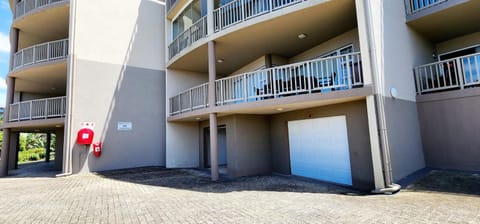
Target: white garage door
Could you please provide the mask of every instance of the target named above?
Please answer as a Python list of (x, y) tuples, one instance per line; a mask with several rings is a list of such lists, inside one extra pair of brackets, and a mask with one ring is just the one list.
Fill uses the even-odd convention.
[(352, 185), (347, 131), (346, 120), (346, 116), (336, 116), (323, 118), (293, 121), (288, 122), (291, 169), (292, 174), (332, 182), (348, 185)]

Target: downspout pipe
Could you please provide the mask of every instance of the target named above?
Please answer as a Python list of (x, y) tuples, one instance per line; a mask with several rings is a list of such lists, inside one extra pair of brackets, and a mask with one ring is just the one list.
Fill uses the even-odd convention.
[(372, 36), (374, 33), (372, 25), (373, 20), (372, 16), (370, 0), (364, 0), (364, 6), (365, 14), (368, 19), (367, 26), (368, 32), (367, 39), (369, 44), (370, 58), (370, 63), (372, 75), (372, 83), (374, 87), (374, 91), (375, 105), (377, 113), (377, 122), (379, 129), (380, 148), (382, 156), (382, 162), (384, 177), (385, 188), (372, 190), (372, 193), (379, 194), (392, 194), (398, 192), (401, 188), (401, 186), (393, 182), (392, 173), (390, 154), (388, 140), (388, 132), (385, 113), (384, 86), (384, 80), (378, 69), (379, 64), (376, 57), (377, 53), (375, 50), (375, 41)]

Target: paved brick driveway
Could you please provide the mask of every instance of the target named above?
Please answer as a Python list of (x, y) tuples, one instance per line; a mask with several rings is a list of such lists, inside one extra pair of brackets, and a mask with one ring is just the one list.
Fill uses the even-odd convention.
[(357, 194), (351, 190), (331, 185), (276, 176), (252, 177), (233, 180), (226, 180), (216, 183), (210, 182), (207, 174), (197, 170), (165, 170), (158, 168), (144, 168), (103, 173), (101, 175), (83, 174), (60, 178), (42, 177), (23, 177), (19, 176), (0, 179), (0, 223), (480, 223), (480, 197), (473, 193), (465, 194), (438, 192), (439, 189), (430, 190), (422, 188), (405, 190), (393, 196)]

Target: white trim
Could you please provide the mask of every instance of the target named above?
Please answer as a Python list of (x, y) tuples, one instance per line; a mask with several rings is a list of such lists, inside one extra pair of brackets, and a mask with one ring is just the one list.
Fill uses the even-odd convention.
[[(437, 61), (441, 61), (440, 57), (445, 55), (461, 51), (466, 50), (472, 48), (480, 48), (480, 44), (474, 44), (476, 45), (471, 45), (466, 47), (457, 49), (450, 51), (442, 53), (438, 55), (437, 56)], [(478, 52), (475, 53), (480, 53), (480, 51)]]
[(352, 48), (352, 52), (349, 53), (351, 53), (355, 52), (355, 50), (353, 44), (354, 43), (349, 43), (351, 44), (348, 44), (334, 50), (332, 50), (326, 53), (322, 54), (319, 56), (313, 58), (313, 59), (318, 58), (322, 58), (327, 56), (331, 56), (330, 54), (334, 53), (334, 52), (338, 54), (339, 55), (335, 55), (337, 56), (340, 55), (340, 51), (347, 48), (351, 47)]

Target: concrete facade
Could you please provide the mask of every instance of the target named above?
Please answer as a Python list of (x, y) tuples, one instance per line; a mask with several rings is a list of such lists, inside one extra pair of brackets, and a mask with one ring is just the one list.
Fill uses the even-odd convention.
[[(227, 165), (227, 175), (234, 177), (264, 174), (268, 174), (272, 172), (271, 165), (271, 152), (269, 130), (270, 124), (268, 116), (256, 115), (234, 115), (232, 116), (220, 117), (218, 120), (218, 126), (224, 126), (226, 129), (226, 143)], [(204, 132), (209, 125), (206, 121), (200, 124), (200, 146), (199, 150), (200, 162), (199, 167), (204, 167), (205, 150)]]
[(367, 118), (366, 106), (365, 101), (356, 101), (354, 102), (341, 104), (283, 113), (271, 116), (270, 135), (272, 150), (272, 158), (273, 172), (290, 175), (290, 166), (287, 122), (297, 120), (318, 118), (342, 115), (346, 116), (347, 121), (348, 143), (350, 147), (350, 155), (352, 179), (353, 186), (357, 188), (369, 190), (374, 188), (373, 183), (373, 179), (372, 160), (370, 154), (370, 147)]
[[(72, 20), (71, 38), (72, 54), (68, 85), (69, 104), (67, 122), (69, 130), (65, 149), (71, 151), (72, 173), (143, 166), (165, 166), (165, 114), (164, 103), (165, 76), (163, 58), (164, 47), (162, 41), (158, 41), (155, 37), (162, 37), (164, 26), (163, 16), (164, 6), (156, 1), (146, 1), (128, 2), (112, 7), (115, 1), (75, 1), (71, 8)], [(95, 142), (103, 142), (102, 157), (96, 158), (92, 155), (91, 148), (75, 144), (76, 134), (82, 122), (95, 122)], [(119, 121), (131, 123), (131, 130), (118, 130)], [(92, 40), (91, 33), (95, 33), (99, 36)], [(113, 15), (122, 14), (121, 19)]]
[(480, 171), (480, 152), (479, 147), (480, 143), (475, 130), (480, 129), (480, 123), (476, 118), (480, 108), (480, 91), (475, 87), (470, 89), (453, 91), (418, 97), (418, 108), (423, 140), (423, 146), (427, 167), (457, 170)]
[[(361, 0), (339, 1), (310, 0), (282, 6), (271, 5), (255, 9), (263, 12), (239, 10), (238, 21), (217, 18), (213, 11), (224, 5), (211, 0), (200, 1), (196, 7), (190, 6), (195, 1), (178, 1), (172, 6), (163, 1), (149, 0), (121, 2), (115, 1), (71, 0), (43, 7), (14, 19), (11, 35), (12, 42), (11, 69), (8, 80), (7, 110), (20, 106), (16, 103), (36, 102), (53, 97), (64, 97), (65, 111), (53, 118), (48, 116), (41, 120), (32, 116), (15, 119), (3, 125), (7, 139), (2, 156), (10, 158), (7, 165), (4, 160), (1, 167), (15, 168), (17, 133), (31, 131), (54, 132), (57, 136), (56, 165), (65, 174), (145, 166), (164, 166), (168, 168), (206, 168), (210, 161), (213, 181), (217, 179), (218, 162), (226, 165), (227, 175), (234, 177), (275, 173), (290, 175), (290, 165), (287, 121), (346, 115), (353, 186), (362, 190), (395, 191), (395, 182), (424, 167), (470, 170), (478, 170), (478, 143), (472, 135), (478, 125), (474, 120), (478, 95), (475, 88), (453, 87), (448, 94), (441, 87), (435, 93), (423, 94), (418, 88), (421, 84), (417, 67), (438, 61), (441, 55), (474, 46), (480, 46), (480, 36), (477, 23), (470, 23), (480, 2), (471, 0), (444, 1), (423, 9), (414, 8), (409, 1), (373, 1)], [(68, 39), (68, 49), (65, 45), (61, 57), (19, 66), (15, 54), (59, 39)], [(103, 144), (102, 157), (93, 157), (91, 146), (76, 145), (76, 135), (83, 122), (94, 122), (95, 141)], [(451, 33), (437, 23), (444, 16), (448, 16), (447, 24), (464, 22), (453, 28)], [(34, 26), (36, 20), (48, 22), (43, 31)], [(437, 67), (436, 76), (441, 77), (448, 71)], [(187, 15), (181, 13), (187, 8), (194, 11)], [(478, 61), (475, 68), (468, 71), (478, 74)], [(463, 70), (475, 66), (462, 64)], [(220, 132), (211, 125), (225, 128)]]

